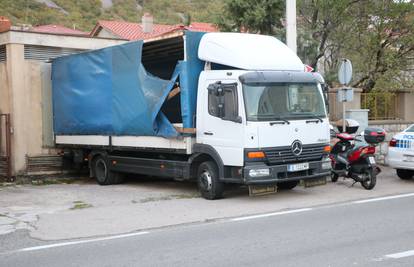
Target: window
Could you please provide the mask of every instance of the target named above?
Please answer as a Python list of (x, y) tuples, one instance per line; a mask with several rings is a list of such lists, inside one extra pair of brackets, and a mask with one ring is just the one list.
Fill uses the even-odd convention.
[(214, 91), (213, 90), (209, 90), (208, 95), (208, 111), (210, 115), (217, 117), (219, 117), (219, 107), (218, 109), (219, 103), (219, 96), (216, 96)]
[(322, 117), (326, 117), (325, 107), (322, 94), (317, 85), (318, 84), (298, 83), (268, 83), (257, 83), (259, 84), (250, 85), (244, 84), (243, 87), (244, 98), (246, 109), (246, 113), (248, 121), (268, 121), (280, 118), (291, 119), (301, 119), (315, 116)]
[(411, 125), (410, 127), (405, 130), (405, 132), (414, 132), (414, 125)]
[(237, 117), (238, 112), (237, 107), (238, 107), (237, 102), (237, 88), (234, 86), (229, 87), (231, 88), (226, 88), (224, 91), (224, 103), (225, 103), (224, 107), (224, 111), (223, 118), (226, 119), (230, 120), (236, 117)]
[(208, 90), (208, 111), (210, 115), (221, 118), (225, 120), (235, 120), (238, 116), (238, 108), (237, 87), (237, 83), (227, 84), (221, 84), (221, 82), (217, 82), (209, 85)]

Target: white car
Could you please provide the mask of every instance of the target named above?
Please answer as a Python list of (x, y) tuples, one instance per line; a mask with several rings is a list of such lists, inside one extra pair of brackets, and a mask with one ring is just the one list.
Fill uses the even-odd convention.
[(414, 124), (413, 124), (403, 131), (397, 134), (390, 140), (389, 145), (386, 161), (390, 167), (395, 168), (399, 177), (404, 180), (413, 178), (414, 172)]

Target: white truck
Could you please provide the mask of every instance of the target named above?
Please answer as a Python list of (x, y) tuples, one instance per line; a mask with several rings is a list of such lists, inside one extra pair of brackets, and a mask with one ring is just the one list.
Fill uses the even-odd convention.
[(330, 173), (329, 145), (330, 135), (325, 99), (323, 78), (317, 73), (305, 72), (304, 65), (295, 53), (274, 37), (239, 33), (202, 33), (184, 32), (173, 37), (144, 43), (137, 42), (59, 58), (52, 62), (52, 72), (55, 144), (63, 149), (66, 159), (78, 164), (88, 162), (91, 174), (102, 185), (122, 182), (122, 173), (131, 173), (197, 181), (201, 195), (207, 199), (222, 198), (225, 183), (234, 183), (248, 186), (252, 195), (282, 189), (292, 189), (302, 180), (308, 185), (325, 182)]

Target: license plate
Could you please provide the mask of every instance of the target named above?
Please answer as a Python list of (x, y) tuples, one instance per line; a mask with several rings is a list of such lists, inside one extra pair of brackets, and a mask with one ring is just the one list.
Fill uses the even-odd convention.
[(287, 171), (290, 172), (295, 172), (309, 169), (309, 163), (305, 162), (307, 163), (291, 164), (287, 166)]
[(275, 186), (249, 186), (249, 195), (252, 196), (256, 196), (265, 195), (278, 192), (277, 191), (277, 187)]
[(377, 163), (375, 162), (375, 158), (374, 157), (370, 157), (368, 158), (370, 163), (373, 164)]

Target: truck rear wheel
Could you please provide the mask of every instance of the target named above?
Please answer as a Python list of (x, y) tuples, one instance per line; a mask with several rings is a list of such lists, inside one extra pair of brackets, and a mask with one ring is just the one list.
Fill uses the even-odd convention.
[(201, 194), (203, 198), (211, 200), (221, 198), (223, 194), (224, 188), (223, 183), (219, 180), (218, 169), (215, 163), (211, 161), (208, 161), (201, 163), (198, 169), (197, 176), (198, 187)]
[(95, 157), (93, 161), (92, 166), (94, 169), (95, 178), (100, 185), (104, 185), (117, 184), (122, 183), (123, 179), (122, 175), (109, 170), (109, 165), (107, 157), (105, 157), (100, 155)]
[(399, 178), (403, 180), (408, 180), (413, 178), (414, 171), (410, 170), (401, 169), (397, 169), (396, 171)]

